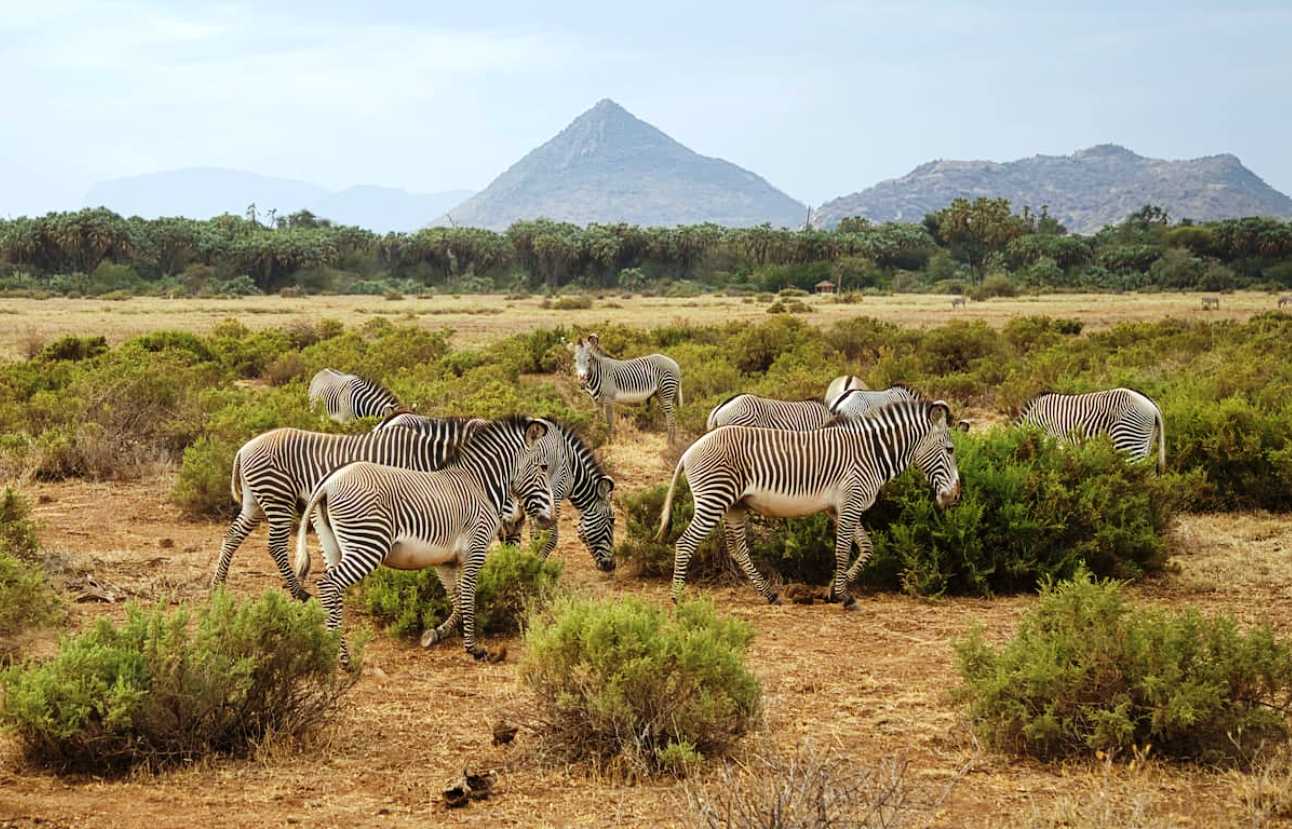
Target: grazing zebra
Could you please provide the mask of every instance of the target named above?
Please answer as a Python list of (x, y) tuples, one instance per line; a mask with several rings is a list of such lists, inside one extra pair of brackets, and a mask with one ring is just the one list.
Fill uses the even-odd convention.
[(706, 428), (709, 432), (721, 426), (735, 425), (803, 431), (821, 428), (830, 420), (830, 414), (825, 404), (817, 399), (786, 401), (763, 397), (751, 394), (736, 394), (718, 405), (709, 413)]
[[(491, 423), (466, 443), (442, 470), (424, 472), (364, 462), (350, 463), (330, 473), (314, 490), (304, 510), (297, 541), (295, 577), (303, 583), (312, 566), (307, 537), (308, 524), (313, 523), (326, 559), (326, 570), (317, 587), (329, 630), (340, 629), (344, 591), (383, 564), (394, 569), (417, 570), (433, 566), (454, 606), (451, 615), (421, 637), (424, 648), (449, 637), (461, 623), (466, 652), (479, 660), (488, 654), (475, 640), (475, 596), (477, 580), (506, 503), (514, 494), (537, 524), (549, 527), (554, 521), (549, 472), (561, 448), (555, 427), (546, 421), (515, 417)], [(341, 658), (348, 663), (348, 653), (342, 640)]]
[(1287, 305), (1292, 304), (1292, 295), (1284, 295), (1279, 298), (1277, 305), (1280, 309)]
[(360, 417), (382, 417), (401, 406), (394, 394), (375, 382), (355, 375), (345, 374), (326, 368), (319, 371), (311, 381), (308, 394), (311, 407), (322, 401), (329, 417), (341, 424)]
[[(615, 566), (613, 555), (614, 514), (610, 498), (615, 482), (605, 473), (593, 453), (573, 430), (559, 423), (554, 423), (562, 439), (560, 455), (550, 474), (558, 520), (560, 503), (568, 499), (580, 515), (577, 532), (602, 572), (611, 572)], [(520, 542), (525, 513), (510, 499), (503, 512), (498, 539), (503, 543), (516, 544)], [(379, 424), (377, 428), (405, 428), (435, 434), (442, 421), (413, 414), (401, 414)], [(545, 560), (558, 544), (558, 528), (555, 524), (547, 534), (546, 540), (539, 553)], [(469, 434), (489, 423), (485, 420), (475, 419), (466, 423)]]
[(830, 409), (831, 416), (846, 419), (853, 419), (864, 416), (885, 405), (902, 400), (922, 400), (921, 395), (903, 384), (895, 384), (887, 389), (877, 390), (854, 389), (843, 394)]
[(951, 298), (951, 307), (953, 310), (959, 307), (965, 307), (967, 302), (966, 296), (961, 295), (956, 295)]
[(1166, 462), (1164, 420), (1159, 406), (1147, 395), (1129, 388), (1118, 388), (1083, 394), (1040, 393), (1025, 404), (1017, 423), (1038, 426), (1047, 433), (1063, 441), (1070, 441), (1073, 435), (1083, 438), (1104, 434), (1109, 435), (1117, 449), (1130, 455), (1133, 460), (1147, 458), (1152, 454), (1154, 432), (1157, 436), (1157, 472), (1164, 472)]
[(249, 440), (235, 454), (231, 478), (232, 497), (242, 505), (223, 541), (211, 586), (224, 583), (234, 554), (263, 517), (269, 521), (268, 547), (289, 592), (300, 600), (309, 598), (291, 570), (288, 551), (294, 517), (320, 481), (335, 468), (359, 460), (426, 471), (439, 469), (474, 430), (469, 421), (444, 421), (444, 427), (438, 434), (426, 435), (407, 429), (389, 429), (374, 433), (351, 435), (334, 435), (287, 428), (274, 429)]
[(851, 375), (843, 375), (836, 378), (830, 382), (824, 395), (823, 401), (827, 408), (831, 408), (836, 400), (846, 392), (855, 389), (868, 389), (867, 385), (858, 377)]
[[(871, 543), (861, 524), (862, 514), (872, 506), (883, 484), (913, 464), (925, 473), (935, 490), (938, 507), (945, 508), (959, 500), (960, 482), (949, 432), (950, 411), (946, 402), (906, 401), (888, 405), (869, 417), (854, 421), (838, 421), (818, 431), (796, 432), (729, 426), (705, 434), (687, 449), (678, 463), (663, 506), (658, 540), (665, 540), (671, 519), (671, 506), (679, 475), (686, 471), (694, 500), (694, 518), (676, 543), (672, 596), (675, 602), (681, 598), (691, 557), (698, 546), (721, 520), (725, 525), (727, 547), (759, 593), (774, 604), (779, 598), (753, 565), (746, 545), (745, 528), (748, 509), (770, 517), (798, 517), (829, 510), (836, 520), (835, 571), (829, 598), (854, 605), (846, 586), (856, 579), (871, 553)], [(847, 562), (854, 542), (861, 553), (850, 569)]]
[(683, 404), (680, 368), (674, 360), (660, 353), (626, 360), (613, 359), (600, 349), (598, 335), (592, 334), (572, 347), (575, 357), (575, 370), (582, 389), (596, 402), (601, 403), (611, 438), (614, 430), (613, 409), (615, 403), (644, 403), (655, 397), (663, 409), (667, 420), (668, 439), (671, 444), (676, 436), (675, 409)]
[(1205, 296), (1201, 298), (1201, 306), (1203, 310), (1219, 310), (1220, 306), (1220, 298), (1217, 296)]

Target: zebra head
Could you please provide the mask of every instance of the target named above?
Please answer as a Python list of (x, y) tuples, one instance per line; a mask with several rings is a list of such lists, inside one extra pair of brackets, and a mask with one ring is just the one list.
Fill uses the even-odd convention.
[(614, 487), (614, 481), (611, 477), (603, 475), (596, 482), (596, 498), (581, 512), (577, 528), (577, 534), (593, 556), (599, 569), (606, 573), (615, 570), (615, 561), (613, 556), (614, 534), (614, 515), (610, 497)]
[(555, 525), (555, 504), (551, 486), (550, 472), (555, 468), (560, 459), (561, 442), (558, 430), (546, 421), (534, 419), (526, 423), (524, 435), (526, 449), (522, 460), (516, 467), (512, 482), (512, 492), (519, 500), (525, 511), (541, 529), (549, 529)]
[(595, 335), (591, 335), (588, 339), (579, 339), (575, 346), (574, 353), (574, 360), (575, 374), (579, 381), (580, 388), (594, 400), (598, 399), (600, 387), (600, 365), (598, 359), (599, 346)]
[(945, 509), (955, 504), (961, 496), (961, 484), (950, 433), (952, 421), (949, 405), (943, 401), (934, 401), (927, 409), (930, 427), (920, 439), (916, 445), (912, 459), (914, 464), (925, 474), (936, 493), (936, 503), (940, 509)]

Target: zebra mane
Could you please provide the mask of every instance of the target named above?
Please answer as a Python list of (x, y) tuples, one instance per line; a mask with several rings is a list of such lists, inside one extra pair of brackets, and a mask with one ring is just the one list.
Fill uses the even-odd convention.
[(372, 431), (376, 431), (382, 429), (392, 420), (404, 414), (417, 414), (414, 410), (401, 404), (394, 408), (379, 421)]
[[(905, 409), (916, 410), (925, 415), (934, 407), (934, 401), (922, 398), (914, 400), (898, 400), (883, 405), (863, 417), (851, 418), (836, 414), (820, 428), (827, 429), (842, 429), (864, 427), (869, 422), (885, 422), (876, 417), (881, 413), (890, 413)], [(948, 426), (951, 426), (953, 417), (948, 406)]]
[(549, 422), (554, 423), (561, 433), (565, 441), (574, 454), (592, 467), (598, 478), (606, 475), (604, 468), (595, 454), (574, 427), (562, 421), (548, 418)]
[(890, 388), (896, 388), (904, 390), (910, 393), (919, 401), (927, 401), (928, 399), (922, 392), (914, 388), (903, 382), (894, 382), (890, 384)]

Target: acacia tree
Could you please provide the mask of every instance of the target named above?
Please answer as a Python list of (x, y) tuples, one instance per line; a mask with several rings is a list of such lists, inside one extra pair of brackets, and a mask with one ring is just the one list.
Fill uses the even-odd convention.
[(952, 255), (968, 264), (977, 281), (982, 281), (984, 263), (990, 254), (1003, 251), (1011, 240), (1027, 233), (1027, 225), (1021, 218), (1013, 215), (1007, 199), (981, 197), (972, 202), (958, 197), (948, 207), (936, 212), (932, 222), (926, 221), (926, 227), (933, 225), (939, 238), (951, 248)]

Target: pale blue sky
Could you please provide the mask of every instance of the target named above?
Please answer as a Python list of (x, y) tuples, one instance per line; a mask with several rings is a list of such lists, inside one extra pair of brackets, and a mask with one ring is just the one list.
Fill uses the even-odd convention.
[(338, 187), (375, 183), (420, 191), (483, 187), (502, 170), (605, 96), (699, 152), (747, 166), (795, 198), (815, 204), (901, 174), (932, 158), (1009, 160), (1038, 153), (1061, 154), (1096, 143), (1119, 142), (1144, 155), (1177, 159), (1232, 151), (1272, 186), (1292, 193), (1292, 2), (1033, 3), (853, 2), (792, 3), (606, 2), (179, 3), (0, 0), (0, 216), (76, 207), (96, 180), (190, 166), (226, 166)]

